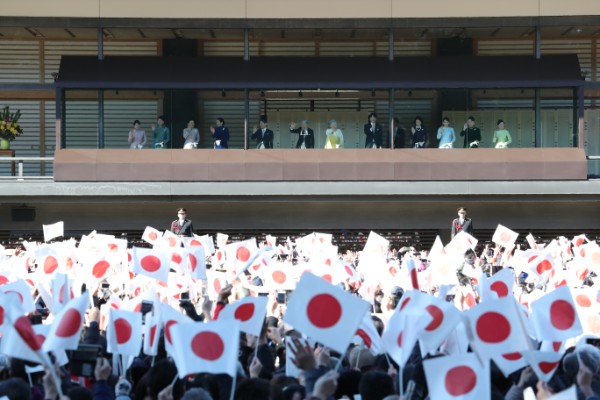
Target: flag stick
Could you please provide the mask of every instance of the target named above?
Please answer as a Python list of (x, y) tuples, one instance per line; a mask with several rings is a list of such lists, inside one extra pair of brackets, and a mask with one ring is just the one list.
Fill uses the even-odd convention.
[(170, 384), (170, 386), (174, 386), (178, 379), (178, 374), (176, 373), (174, 377), (174, 378)]
[(230, 395), (229, 399), (232, 400), (234, 400), (235, 391), (236, 387), (237, 374), (237, 370), (233, 377), (232, 381), (231, 392), (230, 390)]
[(404, 396), (403, 377), (402, 369), (399, 364), (398, 368), (399, 384), (399, 390), (400, 398), (403, 398)]

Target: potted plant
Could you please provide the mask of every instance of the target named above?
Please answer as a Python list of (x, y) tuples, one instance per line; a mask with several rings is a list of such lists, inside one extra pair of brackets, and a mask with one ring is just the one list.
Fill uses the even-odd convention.
[(22, 135), (23, 131), (18, 122), (21, 116), (20, 109), (15, 113), (10, 112), (9, 106), (5, 106), (3, 110), (0, 113), (0, 150), (6, 150), (10, 148), (10, 143), (18, 136)]

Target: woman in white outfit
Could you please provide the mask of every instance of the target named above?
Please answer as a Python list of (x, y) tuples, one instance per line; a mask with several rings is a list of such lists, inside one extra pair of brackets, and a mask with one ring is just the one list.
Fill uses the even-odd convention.
[(336, 120), (332, 119), (329, 123), (329, 127), (326, 131), (326, 140), (324, 148), (327, 149), (331, 149), (344, 148), (344, 139), (342, 131), (338, 129)]
[(200, 138), (199, 131), (195, 127), (195, 120), (189, 120), (187, 127), (183, 131), (183, 135), (185, 142), (183, 148), (186, 149), (193, 149), (197, 148)]

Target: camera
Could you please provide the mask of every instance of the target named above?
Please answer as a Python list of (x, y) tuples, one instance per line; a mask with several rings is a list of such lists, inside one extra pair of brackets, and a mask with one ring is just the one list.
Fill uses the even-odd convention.
[(286, 302), (286, 293), (285, 291), (281, 291), (277, 293), (277, 303), (281, 304), (285, 304)]
[(97, 358), (102, 357), (102, 347), (98, 345), (90, 345), (80, 344), (77, 349), (71, 352), (70, 363), (70, 371), (72, 376), (93, 377), (97, 359)]

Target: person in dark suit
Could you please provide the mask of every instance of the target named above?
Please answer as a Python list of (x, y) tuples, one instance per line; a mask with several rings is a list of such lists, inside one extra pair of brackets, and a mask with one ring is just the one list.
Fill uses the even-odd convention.
[(210, 126), (210, 130), (214, 139), (214, 149), (228, 149), (229, 131), (225, 124), (225, 120), (219, 116), (216, 121), (217, 128)]
[(170, 231), (179, 236), (183, 236), (192, 237), (193, 235), (193, 228), (192, 221), (186, 218), (187, 212), (185, 208), (180, 208), (176, 210), (179, 218), (171, 223)]
[(473, 116), (469, 116), (466, 123), (464, 124), (463, 129), (460, 133), (460, 136), (464, 136), (464, 143), (463, 148), (478, 148), (482, 139), (481, 132), (479, 128), (475, 126), (475, 119)]
[(382, 133), (383, 131), (381, 125), (377, 121), (377, 114), (373, 112), (368, 115), (368, 123), (364, 125), (364, 133), (366, 136), (365, 144), (365, 148), (382, 148)]
[(268, 128), (268, 124), (266, 118), (262, 117), (259, 124), (260, 126), (257, 130), (255, 126), (255, 131), (252, 135), (251, 138), (256, 140), (256, 148), (261, 149), (265, 148), (269, 149), (273, 148), (273, 131)]
[(455, 235), (462, 231), (463, 231), (471, 235), (473, 234), (473, 226), (471, 218), (466, 218), (467, 213), (467, 209), (464, 207), (459, 207), (457, 210), (458, 214), (458, 218), (455, 218), (452, 222), (451, 232), (451, 236), (453, 239)]
[(300, 127), (297, 128), (295, 122), (290, 123), (290, 132), (300, 134), (296, 144), (296, 149), (301, 148), (314, 148), (314, 131), (308, 127), (309, 121), (307, 120), (303, 120)]

